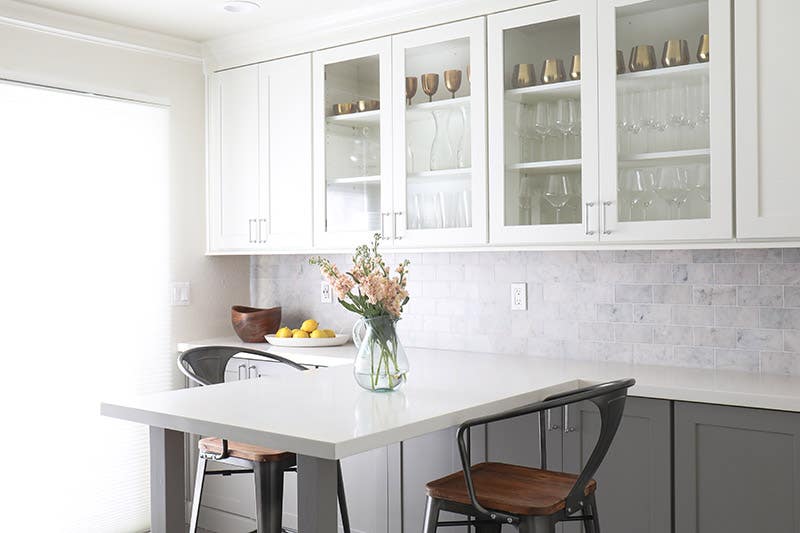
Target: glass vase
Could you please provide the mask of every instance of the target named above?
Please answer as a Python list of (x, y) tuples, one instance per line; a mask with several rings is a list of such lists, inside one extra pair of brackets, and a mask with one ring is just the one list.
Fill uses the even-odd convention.
[(384, 392), (394, 390), (404, 383), (409, 369), (409, 363), (404, 349), (400, 343), (396, 331), (397, 319), (390, 316), (380, 316), (371, 318), (361, 318), (353, 327), (353, 339), (358, 350), (354, 363), (354, 376), (357, 383), (364, 389), (375, 392)]
[(455, 168), (456, 166), (454, 151), (449, 138), (449, 125), (450, 111), (440, 109), (432, 112), (435, 124), (435, 133), (431, 149), (430, 162), (430, 170), (442, 170)]

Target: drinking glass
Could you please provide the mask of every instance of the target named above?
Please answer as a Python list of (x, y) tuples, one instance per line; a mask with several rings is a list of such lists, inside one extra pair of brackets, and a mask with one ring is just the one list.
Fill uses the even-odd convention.
[(548, 102), (541, 101), (536, 103), (533, 122), (534, 126), (534, 130), (541, 140), (542, 149), (541, 152), (541, 160), (543, 161), (548, 160), (548, 155), (546, 147), (546, 141), (548, 136), (551, 135), (552, 129), (552, 122), (551, 109)]
[(661, 168), (655, 183), (655, 191), (660, 198), (667, 203), (670, 208), (670, 218), (675, 219), (681, 219), (681, 208), (688, 198), (689, 189), (686, 168), (677, 166), (666, 167)]
[(643, 168), (645, 169), (633, 169), (630, 173), (626, 175), (628, 180), (625, 187), (628, 191), (630, 196), (631, 214), (631, 221), (633, 218), (633, 207), (638, 206), (642, 212), (642, 220), (648, 220), (647, 212), (654, 202), (655, 198), (655, 192), (654, 173), (653, 169)]
[(697, 163), (694, 167), (692, 172), (688, 173), (688, 186), (691, 191), (705, 203), (710, 203), (710, 184), (709, 167), (707, 163)]
[(535, 188), (535, 184), (532, 176), (522, 175), (520, 178), (518, 215), (518, 221), (519, 225), (530, 225), (532, 221), (532, 198)]
[(545, 199), (556, 211), (556, 224), (560, 224), (560, 213), (574, 194), (574, 190), (568, 175), (549, 175), (547, 179), (547, 184), (543, 195)]
[(568, 138), (573, 135), (573, 129), (577, 120), (577, 110), (575, 104), (575, 100), (569, 99), (559, 99), (556, 104), (555, 110), (555, 114), (553, 122), (557, 130), (561, 133), (563, 146), (562, 151), (562, 159), (568, 159), (570, 154)]

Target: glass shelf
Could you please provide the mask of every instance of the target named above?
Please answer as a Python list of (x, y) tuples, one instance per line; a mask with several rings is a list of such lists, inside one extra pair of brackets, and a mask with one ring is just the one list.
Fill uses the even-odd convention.
[(381, 180), (381, 175), (374, 175), (372, 176), (360, 176), (352, 177), (330, 178), (326, 181), (328, 185), (338, 185), (361, 184), (379, 184)]
[(644, 71), (623, 73), (617, 76), (618, 88), (631, 88), (635, 89), (639, 87), (647, 89), (651, 89), (658, 86), (661, 79), (665, 84), (684, 81), (691, 82), (695, 81), (700, 76), (709, 74), (709, 63), (694, 63), (672, 67), (662, 67)]
[(448, 169), (432, 171), (424, 171), (407, 174), (407, 179), (411, 180), (425, 178), (469, 178), (473, 170), (470, 168), (456, 168), (454, 169)]
[(472, 97), (466, 96), (464, 97), (459, 97), (415, 104), (406, 108), (406, 117), (408, 121), (426, 120), (432, 117), (431, 112), (435, 110), (444, 109), (449, 109), (456, 110), (461, 107), (469, 107), (471, 98)]
[(556, 170), (579, 171), (581, 167), (581, 159), (569, 159), (565, 160), (561, 160), (526, 162), (507, 165), (506, 169), (512, 171), (525, 171), (529, 173), (547, 173)]
[(691, 149), (689, 150), (682, 150), (662, 152), (655, 152), (635, 154), (629, 154), (619, 158), (619, 162), (621, 166), (631, 166), (641, 162), (668, 162), (672, 160), (689, 159), (701, 159), (710, 157), (710, 149)]
[(549, 84), (506, 90), (505, 95), (506, 100), (526, 104), (534, 103), (544, 100), (556, 100), (562, 98), (580, 98), (580, 80), (575, 80)]
[(327, 116), (325, 121), (329, 124), (333, 124), (352, 127), (367, 126), (378, 125), (380, 122), (380, 110), (371, 110), (373, 111), (358, 112), (342, 115)]

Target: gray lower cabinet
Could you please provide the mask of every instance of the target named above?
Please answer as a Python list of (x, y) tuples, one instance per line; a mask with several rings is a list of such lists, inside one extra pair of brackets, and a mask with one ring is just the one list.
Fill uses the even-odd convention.
[(674, 419), (675, 531), (682, 533), (744, 533), (761, 532), (800, 533), (800, 414), (784, 412), (691, 403), (675, 402)]
[[(669, 401), (629, 397), (618, 433), (596, 475), (598, 514), (602, 530), (618, 533), (671, 533), (671, 421)], [(563, 435), (564, 471), (578, 473), (583, 468), (597, 441), (601, 427), (599, 413), (594, 403), (584, 402), (570, 407), (564, 419), (566, 431)], [(564, 531), (583, 532), (578, 523), (565, 525)]]

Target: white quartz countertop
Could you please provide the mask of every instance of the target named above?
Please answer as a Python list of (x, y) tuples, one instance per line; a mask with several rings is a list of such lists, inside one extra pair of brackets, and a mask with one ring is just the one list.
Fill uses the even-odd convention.
[[(342, 346), (309, 348), (290, 348), (274, 346), (266, 342), (262, 343), (246, 343), (234, 336), (229, 337), (219, 337), (179, 343), (178, 351), (183, 352), (193, 348), (207, 346), (225, 346), (240, 347), (267, 352), (289, 359), (296, 363), (309, 366), (338, 366), (352, 364), (356, 353), (355, 345), (350, 341)], [(249, 358), (249, 353), (243, 355)]]
[[(606, 380), (633, 377), (638, 381), (630, 393), (636, 396), (752, 407), (800, 412), (800, 378), (668, 367), (542, 359), (529, 357), (408, 348), (411, 369), (408, 382), (397, 392), (378, 394), (359, 389), (353, 378), (351, 367), (340, 362), (352, 358), (352, 345), (328, 355), (339, 365), (295, 374), (286, 374), (108, 401), (102, 404), (102, 414), (155, 426), (204, 435), (213, 435), (329, 459), (341, 458), (459, 424), (471, 418), (493, 414), (541, 400), (551, 394)], [(305, 354), (284, 352), (297, 361), (309, 364)], [(328, 348), (315, 348), (321, 356)]]

